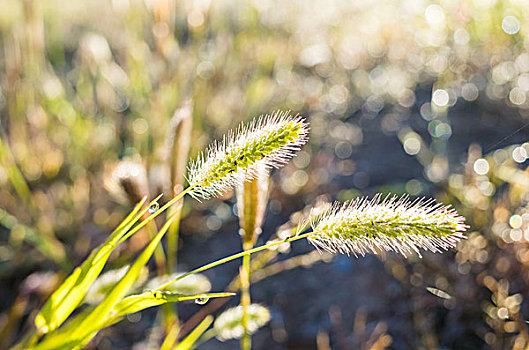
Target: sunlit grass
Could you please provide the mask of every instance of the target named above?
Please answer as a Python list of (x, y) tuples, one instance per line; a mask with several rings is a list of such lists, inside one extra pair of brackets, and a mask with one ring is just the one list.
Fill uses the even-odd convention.
[[(515, 307), (523, 302), (507, 298), (528, 286), (525, 270), (529, 263), (525, 245), (529, 239), (526, 194), (529, 184), (525, 170), (529, 147), (521, 142), (511, 147), (512, 137), (483, 140), (481, 148), (474, 144), (459, 159), (449, 152), (456, 132), (452, 107), (483, 105), (491, 115), (507, 108), (522, 125), (529, 105), (528, 2), (522, 1), (401, 2), (392, 0), (371, 2), (323, 1), (288, 3), (277, 1), (183, 1), (165, 7), (166, 1), (27, 1), (5, 0), (0, 7), (0, 52), (0, 207), (2, 280), (17, 281), (9, 291), (14, 305), (0, 317), (0, 348), (15, 342), (29, 310), (24, 305), (36, 296), (17, 291), (19, 281), (35, 272), (55, 271), (49, 280), (61, 280), (97, 247), (144, 195), (151, 199), (163, 192), (160, 207), (184, 189), (182, 163), (166, 155), (176, 133), (170, 121), (176, 110), (187, 112), (194, 125), (188, 133), (192, 158), (210, 142), (250, 115), (285, 107), (302, 112), (311, 120), (311, 142), (285, 169), (275, 172), (270, 185), (307, 205), (322, 187), (342, 201), (379, 190), (370, 185), (370, 175), (354, 157), (367, 138), (366, 121), (377, 121), (377, 133), (400, 139), (403, 148), (387, 150), (417, 161), (424, 171), (401, 183), (391, 183), (381, 189), (420, 195), (435, 193), (445, 202), (453, 202), (474, 228), (457, 253), (454, 268), (430, 273), (439, 291), (468, 279), (487, 289), (495, 301), (470, 287), (487, 328), (479, 339), (496, 348), (521, 343), (527, 330), (521, 319), (529, 319)], [(192, 210), (206, 205), (175, 203), (173, 214), (190, 217), (198, 231), (211, 233), (226, 227), (231, 203), (214, 202), (205, 216)], [(109, 268), (119, 268), (134, 257), (157, 232), (164, 219), (163, 214), (123, 242), (119, 253), (108, 256)], [(167, 257), (156, 253), (157, 274), (177, 272), (179, 218), (167, 232)], [(398, 280), (416, 287), (419, 276), (428, 280), (423, 264), (414, 265), (408, 275), (390, 257), (385, 263)], [(270, 214), (279, 215), (287, 206), (285, 197), (271, 197)], [(494, 129), (510, 128), (506, 135), (527, 135), (502, 117)], [(37, 289), (41, 305), (51, 289)], [(334, 188), (332, 184), (347, 178), (348, 188)], [(265, 271), (281, 270), (283, 265), (274, 265)], [(172, 324), (169, 315), (164, 323), (167, 331)], [(457, 297), (443, 305), (450, 310)], [(427, 334), (418, 324), (416, 334)]]

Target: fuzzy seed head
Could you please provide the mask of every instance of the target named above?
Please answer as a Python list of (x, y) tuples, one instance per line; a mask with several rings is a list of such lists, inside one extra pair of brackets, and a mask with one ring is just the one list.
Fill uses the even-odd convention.
[[(191, 294), (206, 293), (211, 290), (211, 284), (209, 280), (206, 276), (197, 273), (190, 275), (185, 278), (174, 283), (163, 289), (169, 292), (183, 294)], [(146, 289), (149, 290), (158, 288), (161, 285), (176, 278), (183, 273), (174, 273), (174, 274), (159, 276), (152, 279), (146, 284)]]
[(194, 197), (207, 199), (213, 196), (217, 196), (247, 180), (258, 177), (259, 173), (257, 170), (260, 165), (266, 168), (278, 168), (286, 164), (308, 139), (308, 125), (300, 115), (291, 116), (289, 111), (283, 112), (277, 111), (271, 115), (262, 116), (253, 120), (248, 126), (241, 125), (234, 131), (228, 133), (221, 142), (215, 142), (194, 161), (190, 163), (188, 170), (188, 181), (191, 186), (196, 185), (190, 193)]
[[(228, 309), (218, 316), (214, 324), (214, 328), (217, 333), (216, 337), (221, 341), (225, 341), (231, 339), (236, 339), (241, 338), (244, 332), (244, 328), (242, 324), (243, 310), (242, 306), (238, 306), (233, 308)], [(247, 307), (248, 320), (247, 325), (247, 329), (250, 334), (252, 334), (269, 322), (270, 318), (270, 311), (265, 307), (258, 304), (252, 304)]]
[(363, 256), (370, 252), (375, 254), (385, 251), (392, 251), (400, 253), (405, 256), (414, 252), (421, 256), (419, 248), (435, 252), (440, 252), (455, 247), (459, 240), (466, 238), (463, 233), (468, 227), (464, 222), (465, 218), (458, 215), (454, 209), (437, 203), (432, 199), (420, 199), (412, 201), (406, 196), (399, 197), (395, 196), (382, 199), (381, 195), (377, 195), (370, 200), (366, 198), (361, 198), (348, 202), (335, 204), (316, 220), (311, 221), (311, 225), (315, 234), (309, 237), (309, 241), (317, 247), (333, 253), (343, 253)]

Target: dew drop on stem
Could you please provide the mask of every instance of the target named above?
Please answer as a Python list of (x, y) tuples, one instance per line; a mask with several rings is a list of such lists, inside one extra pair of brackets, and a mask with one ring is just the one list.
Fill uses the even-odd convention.
[(159, 206), (158, 202), (156, 202), (152, 203), (149, 207), (148, 211), (152, 214), (158, 211), (159, 207)]
[(195, 303), (201, 305), (202, 305), (206, 304), (209, 300), (209, 298), (197, 298), (196, 300), (195, 298)]

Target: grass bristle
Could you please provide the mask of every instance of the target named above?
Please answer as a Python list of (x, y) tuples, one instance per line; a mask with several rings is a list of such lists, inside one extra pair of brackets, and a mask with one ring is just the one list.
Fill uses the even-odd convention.
[(207, 199), (213, 196), (217, 196), (249, 179), (259, 177), (259, 165), (268, 168), (278, 168), (286, 164), (308, 139), (308, 125), (300, 115), (291, 116), (289, 111), (277, 111), (270, 115), (262, 116), (253, 120), (248, 126), (242, 124), (234, 131), (229, 132), (220, 142), (215, 142), (194, 161), (190, 163), (188, 170), (188, 181), (191, 186), (196, 185), (190, 193), (193, 197)]
[(432, 199), (420, 199), (412, 201), (406, 196), (399, 197), (395, 196), (382, 199), (380, 194), (370, 200), (366, 198), (359, 198), (350, 202), (336, 203), (316, 220), (312, 222), (312, 228), (316, 233), (309, 237), (309, 241), (317, 247), (335, 253), (352, 254), (356, 256), (371, 253), (377, 254), (384, 251), (393, 251), (406, 256), (414, 252), (421, 256), (419, 248), (435, 252), (440, 252), (455, 247), (459, 240), (466, 238), (463, 233), (468, 227), (464, 222), (464, 217), (458, 215), (454, 209), (437, 203)]

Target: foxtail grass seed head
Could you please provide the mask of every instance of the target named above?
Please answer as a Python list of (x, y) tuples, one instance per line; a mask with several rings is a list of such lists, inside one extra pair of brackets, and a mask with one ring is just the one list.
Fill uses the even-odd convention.
[(311, 225), (315, 234), (309, 237), (309, 241), (317, 247), (333, 253), (343, 253), (363, 256), (370, 252), (375, 254), (385, 251), (392, 251), (400, 253), (405, 256), (414, 252), (421, 256), (419, 248), (435, 252), (440, 252), (455, 247), (459, 240), (466, 238), (463, 233), (468, 227), (464, 222), (465, 218), (458, 215), (456, 211), (447, 206), (437, 203), (432, 199), (427, 200), (423, 199), (412, 201), (406, 196), (400, 197), (395, 196), (382, 199), (381, 195), (377, 195), (370, 200), (366, 198), (361, 198), (348, 202), (335, 204), (316, 220), (312, 221)]
[(244, 244), (253, 246), (261, 232), (262, 224), (264, 219), (268, 198), (269, 181), (268, 170), (263, 164), (258, 164), (256, 168), (256, 178), (245, 181), (236, 187), (238, 215), (239, 215), (240, 231)]
[(188, 170), (188, 181), (191, 186), (195, 186), (190, 193), (193, 197), (206, 199), (212, 196), (218, 196), (244, 181), (258, 176), (257, 170), (259, 165), (269, 168), (278, 168), (286, 164), (308, 139), (308, 125), (300, 115), (291, 116), (289, 111), (284, 112), (278, 111), (270, 115), (262, 116), (253, 120), (247, 127), (242, 124), (234, 131), (230, 132), (219, 142), (215, 142), (194, 161), (190, 163)]
[[(242, 306), (238, 306), (233, 308), (228, 309), (218, 316), (214, 324), (214, 328), (217, 334), (216, 337), (221, 341), (225, 341), (231, 339), (237, 339), (241, 338), (244, 332), (244, 328), (242, 324), (243, 310)], [(247, 307), (248, 320), (247, 323), (247, 330), (249, 334), (253, 334), (260, 328), (267, 324), (270, 319), (270, 311), (265, 307), (258, 304), (252, 304)]]

